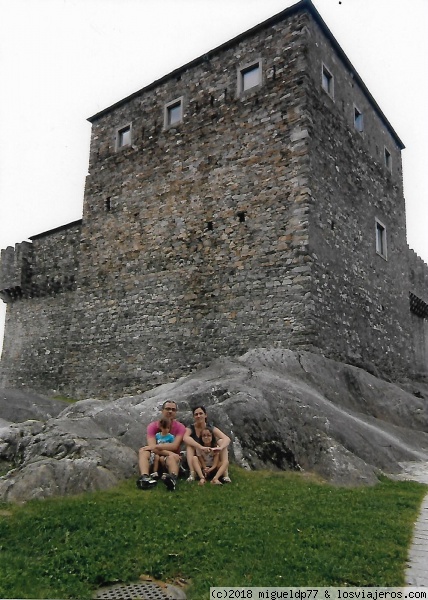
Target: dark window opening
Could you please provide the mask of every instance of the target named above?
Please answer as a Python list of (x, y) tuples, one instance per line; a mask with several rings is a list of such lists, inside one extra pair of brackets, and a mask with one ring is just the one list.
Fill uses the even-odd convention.
[(131, 144), (131, 126), (129, 125), (119, 130), (117, 134), (117, 147), (120, 148), (127, 146)]
[(241, 89), (243, 92), (254, 87), (258, 86), (261, 82), (261, 70), (260, 63), (257, 63), (249, 67), (241, 70)]
[(428, 318), (428, 304), (414, 294), (410, 292), (409, 294), (410, 306), (410, 311), (419, 317), (424, 318)]
[(105, 210), (108, 212), (112, 211), (111, 210), (111, 199), (109, 196), (105, 201)]
[(381, 256), (386, 259), (387, 257), (386, 227), (383, 224), (376, 220), (376, 252)]
[(169, 103), (165, 106), (164, 127), (167, 128), (178, 124), (183, 121), (183, 102), (181, 97)]
[(359, 132), (363, 132), (364, 127), (363, 120), (363, 115), (361, 111), (355, 107), (354, 108), (354, 126)]
[(246, 213), (245, 211), (241, 211), (237, 213), (237, 216), (239, 220), (240, 223), (245, 222), (246, 218)]
[(391, 161), (392, 163), (391, 155), (387, 148), (384, 148), (384, 162), (387, 169), (391, 171)]
[(333, 99), (334, 91), (334, 80), (333, 76), (324, 64), (322, 67), (322, 87)]
[(213, 231), (213, 223), (212, 221), (208, 221), (206, 224), (208, 232), (209, 231)]

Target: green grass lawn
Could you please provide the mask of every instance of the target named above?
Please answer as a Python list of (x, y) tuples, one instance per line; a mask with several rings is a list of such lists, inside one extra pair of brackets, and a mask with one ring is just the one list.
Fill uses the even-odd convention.
[(384, 479), (375, 488), (336, 488), (298, 474), (248, 471), (232, 468), (233, 485), (220, 486), (189, 484), (181, 480), (175, 493), (168, 492), (161, 483), (152, 491), (137, 490), (133, 479), (112, 490), (63, 499), (33, 501), (23, 505), (0, 505), (0, 598), (90, 598), (98, 587), (111, 583), (137, 581), (140, 575), (148, 575), (161, 580), (184, 579), (190, 583), (185, 593), (190, 600), (208, 600), (209, 586), (403, 586), (405, 563), (413, 528), (427, 486), (410, 482), (394, 482)]

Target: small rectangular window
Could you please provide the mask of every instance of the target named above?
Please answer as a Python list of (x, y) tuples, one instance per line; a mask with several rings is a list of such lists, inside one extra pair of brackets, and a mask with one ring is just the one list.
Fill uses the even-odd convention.
[(175, 126), (183, 121), (183, 98), (179, 98), (165, 105), (164, 122), (164, 127), (166, 128)]
[(384, 161), (385, 165), (390, 172), (392, 169), (392, 160), (391, 155), (387, 148), (385, 146), (384, 151)]
[(326, 66), (323, 63), (322, 68), (322, 87), (333, 99), (334, 95), (334, 80), (333, 76)]
[(244, 70), (241, 72), (242, 80), (242, 91), (245, 91), (256, 86), (260, 84), (260, 67), (258, 64), (254, 66)]
[(262, 67), (261, 60), (257, 61), (238, 68), (238, 96), (247, 91), (261, 85), (262, 83)]
[(123, 147), (131, 145), (132, 139), (132, 129), (130, 124), (117, 130), (116, 143), (116, 149), (119, 149)]
[(376, 253), (383, 257), (385, 260), (387, 257), (387, 253), (386, 232), (386, 228), (380, 221), (376, 219)]
[(168, 124), (171, 125), (181, 122), (182, 118), (182, 109), (181, 102), (177, 104), (169, 107), (168, 110)]
[(354, 107), (354, 126), (357, 131), (362, 132), (364, 131), (363, 115), (361, 111), (360, 112), (358, 108)]

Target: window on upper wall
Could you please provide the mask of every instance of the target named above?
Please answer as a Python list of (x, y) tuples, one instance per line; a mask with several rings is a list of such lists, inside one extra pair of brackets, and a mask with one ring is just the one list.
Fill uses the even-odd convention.
[(363, 114), (358, 108), (354, 106), (354, 126), (356, 130), (362, 133), (364, 129)]
[(377, 219), (375, 219), (375, 223), (376, 247), (376, 253), (386, 260), (387, 258), (387, 249), (386, 230), (386, 226)]
[(327, 67), (323, 64), (322, 67), (322, 88), (328, 93), (331, 98), (334, 98), (334, 78), (332, 74)]
[(131, 124), (129, 124), (117, 130), (116, 139), (116, 151), (123, 147), (131, 145), (132, 139), (132, 128)]
[(259, 86), (262, 84), (262, 64), (260, 58), (258, 60), (240, 67), (238, 69), (238, 81), (237, 85), (238, 91), (238, 96), (249, 90)]
[(164, 127), (167, 128), (177, 125), (183, 121), (183, 98), (181, 97), (165, 105), (164, 114)]
[(390, 171), (392, 170), (392, 159), (391, 154), (385, 146), (384, 151), (384, 163), (387, 169)]

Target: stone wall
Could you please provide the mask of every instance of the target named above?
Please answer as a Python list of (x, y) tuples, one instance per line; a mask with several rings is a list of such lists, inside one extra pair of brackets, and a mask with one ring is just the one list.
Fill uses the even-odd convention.
[(28, 294), (32, 297), (42, 297), (75, 290), (77, 277), (79, 270), (79, 260), (81, 229), (82, 220), (78, 220), (50, 231), (31, 237), (32, 245), (32, 258), (30, 266), (31, 274), (31, 288)]
[[(318, 25), (314, 24), (310, 28), (308, 60), (311, 76), (308, 96), (312, 118), (308, 137), (312, 196), (309, 231), (310, 251), (313, 257), (313, 297), (318, 346), (327, 350), (329, 356), (397, 376), (412, 370), (414, 358), (410, 331), (409, 292), (405, 215), (405, 205), (402, 188), (401, 143), (394, 131), (386, 127), (384, 117), (358, 80), (358, 76), (348, 62), (324, 35)], [(333, 90), (330, 94), (320, 86), (320, 74), (325, 64), (333, 78)], [(381, 255), (376, 246), (376, 222), (385, 226), (385, 255)], [(356, 105), (364, 118), (362, 132), (353, 124)], [(390, 168), (385, 164), (384, 148), (388, 149), (391, 160)]]
[[(62, 381), (64, 365), (66, 361), (67, 343), (71, 322), (77, 278), (81, 221), (79, 221), (30, 238), (33, 243), (25, 243), (25, 260), (21, 259), (22, 279), (27, 283), (21, 287), (21, 295), (8, 303), (6, 315), (5, 332), (0, 374), (0, 387), (18, 387), (23, 386), (39, 390), (57, 390), (60, 381)], [(2, 276), (2, 285), (6, 285), (9, 271), (7, 261), (5, 267), (2, 254), (1, 270)]]
[(428, 362), (428, 266), (413, 250), (409, 249), (408, 256), (409, 263), (410, 291), (409, 295), (412, 338), (415, 351), (415, 371), (422, 374), (426, 374)]
[[(25, 296), (9, 305), (1, 383), (23, 382), (37, 389), (58, 388), (76, 397), (116, 395), (141, 391), (195, 369), (222, 354), (237, 355), (257, 346), (277, 346), (314, 351), (394, 376), (426, 368), (426, 332), (409, 308), (409, 292), (426, 294), (425, 270), (413, 259), (413, 282), (410, 290), (401, 163), (402, 143), (311, 5), (300, 4), (233, 40), (92, 117), (92, 137), (82, 223), (32, 238), (30, 275)], [(5, 262), (6, 279), (17, 282), (16, 261), (9, 250)], [(258, 64), (256, 86), (242, 92), (243, 75)], [(182, 119), (172, 125), (167, 123), (168, 106), (182, 106)], [(334, 87), (328, 94), (323, 88), (323, 68), (334, 78)], [(377, 251), (377, 222), (385, 236), (386, 252)], [(356, 107), (364, 118), (364, 129), (355, 128)]]
[(5, 249), (1, 250), (0, 288), (0, 297), (6, 304), (21, 297), (26, 294), (30, 281), (30, 271), (29, 264), (32, 254), (32, 246), (27, 242), (16, 244), (14, 248), (10, 246)]
[[(305, 96), (301, 81), (305, 68), (304, 50), (307, 15), (297, 14), (288, 20), (228, 46), (94, 119), (89, 175), (87, 179), (82, 247), (81, 281), (74, 320), (83, 325), (84, 337), (76, 327), (70, 346), (68, 378), (84, 388), (87, 384), (82, 362), (92, 356), (98, 365), (95, 386), (100, 390), (114, 387), (131, 389), (187, 371), (221, 354), (237, 354), (257, 345), (278, 344), (309, 347), (311, 340), (304, 299), (310, 285), (307, 228), (306, 175), (302, 174), (301, 130), (305, 113)], [(263, 84), (241, 96), (236, 95), (238, 66), (262, 58)], [(184, 97), (184, 120), (177, 127), (164, 129), (164, 105), (178, 97)], [(116, 151), (116, 131), (132, 122), (132, 145)]]
[(408, 248), (409, 274), (410, 288), (410, 292), (416, 296), (428, 305), (428, 266), (412, 249)]

